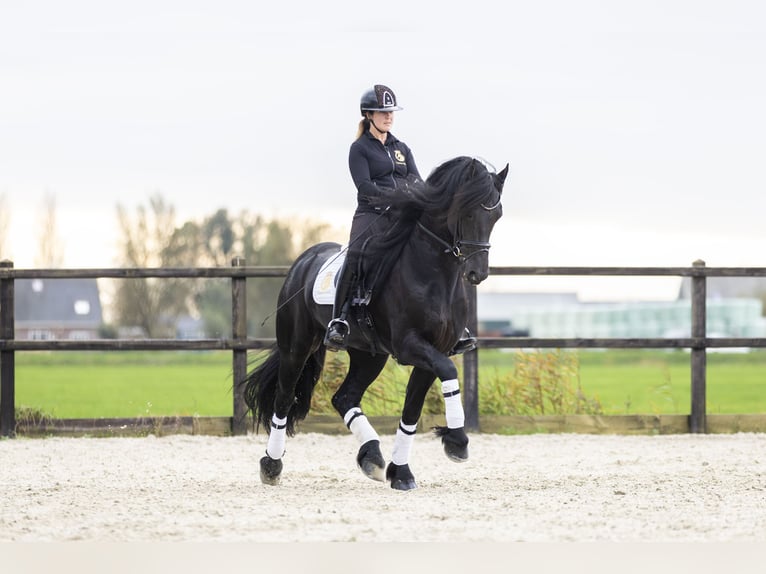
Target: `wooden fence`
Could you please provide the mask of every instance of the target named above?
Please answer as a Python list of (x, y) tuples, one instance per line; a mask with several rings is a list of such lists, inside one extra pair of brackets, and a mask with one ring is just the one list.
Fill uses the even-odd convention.
[[(11, 261), (0, 261), (0, 436), (11, 437), (15, 435), (15, 352), (49, 350), (57, 351), (92, 350), (112, 351), (135, 350), (232, 350), (233, 381), (243, 380), (247, 373), (247, 351), (268, 348), (275, 340), (247, 338), (246, 278), (284, 277), (288, 267), (246, 267), (243, 259), (235, 257), (230, 268), (123, 268), (99, 269), (15, 269)], [(112, 278), (130, 279), (150, 278), (230, 278), (232, 298), (232, 337), (227, 339), (200, 339), (190, 340), (156, 339), (130, 340), (116, 339), (80, 340), (15, 340), (14, 293), (14, 279)], [(706, 333), (706, 277), (766, 277), (766, 268), (708, 268), (701, 260), (688, 267), (491, 267), (490, 275), (548, 276), (678, 276), (691, 278), (691, 336), (687, 338), (573, 338), (487, 337), (479, 338), (479, 348), (687, 348), (691, 350), (691, 410), (688, 428), (691, 433), (706, 433), (706, 349), (711, 348), (744, 347), (766, 348), (766, 338), (707, 338)], [(463, 395), (467, 427), (474, 430), (479, 428), (478, 388), (478, 351), (464, 354), (464, 384)], [(246, 434), (248, 425), (242, 390), (235, 384), (233, 388), (233, 415), (231, 419), (231, 433), (237, 435)], [(472, 288), (470, 328), (477, 332), (476, 289)]]

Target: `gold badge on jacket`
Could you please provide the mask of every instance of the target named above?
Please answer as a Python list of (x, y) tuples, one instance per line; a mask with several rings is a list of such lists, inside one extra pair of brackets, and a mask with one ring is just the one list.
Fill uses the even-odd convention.
[(399, 150), (395, 150), (394, 155), (397, 162), (401, 163), (405, 163), (405, 157), (403, 153)]

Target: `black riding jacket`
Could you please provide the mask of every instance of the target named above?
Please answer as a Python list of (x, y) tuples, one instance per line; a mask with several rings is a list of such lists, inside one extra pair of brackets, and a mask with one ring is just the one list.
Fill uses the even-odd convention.
[(352, 143), (349, 153), (349, 167), (353, 181), (357, 188), (357, 199), (358, 203), (357, 212), (376, 212), (369, 204), (369, 199), (380, 196), (381, 188), (396, 189), (409, 176), (420, 177), (410, 148), (389, 132), (384, 145), (367, 130), (362, 136)]

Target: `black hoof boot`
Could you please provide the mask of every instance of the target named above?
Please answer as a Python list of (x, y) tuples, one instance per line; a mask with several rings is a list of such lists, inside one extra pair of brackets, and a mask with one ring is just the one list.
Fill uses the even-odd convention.
[(455, 462), (465, 462), (469, 457), (468, 448), (469, 439), (465, 432), (463, 427), (455, 429), (451, 429), (446, 427), (434, 427), (434, 431), (437, 436), (441, 437), (445, 453), (449, 459)]
[(381, 453), (379, 440), (370, 440), (362, 445), (359, 450), (357, 457), (357, 463), (362, 472), (369, 478), (374, 480), (383, 482), (385, 479), (385, 461)]
[(280, 481), (283, 464), (281, 459), (272, 459), (267, 453), (266, 456), (262, 457), (260, 461), (260, 477), (263, 484), (274, 486), (278, 485)]
[(405, 491), (416, 489), (417, 487), (414, 477), (408, 465), (397, 465), (392, 462), (388, 466), (386, 470), (386, 478), (391, 484), (391, 488), (398, 490)]

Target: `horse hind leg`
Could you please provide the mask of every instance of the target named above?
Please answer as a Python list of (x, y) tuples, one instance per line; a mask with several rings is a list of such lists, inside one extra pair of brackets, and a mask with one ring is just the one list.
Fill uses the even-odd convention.
[(283, 463), (281, 458), (275, 459), (271, 458), (268, 452), (260, 459), (260, 478), (262, 483), (266, 485), (273, 486), (279, 485), (283, 468)]
[(384, 473), (385, 461), (381, 451), (379, 438), (373, 438), (362, 443), (359, 449), (356, 459), (357, 465), (364, 475), (371, 479), (382, 482), (384, 481)]
[(263, 484), (275, 486), (280, 483), (283, 466), (282, 459), (285, 453), (286, 437), (294, 435), (296, 422), (305, 418), (309, 410), (314, 386), (320, 375), (324, 362), (324, 349), (320, 348), (306, 359), (300, 354), (282, 354), (279, 366), (277, 387), (274, 395), (273, 408), (265, 456), (260, 459), (260, 477)]
[(275, 486), (280, 483), (283, 466), (282, 458), (284, 454), (286, 441), (287, 429), (287, 417), (279, 417), (275, 411), (270, 424), (269, 433), (265, 455), (260, 460), (260, 478), (262, 483), (266, 485)]
[(266, 450), (266, 455), (260, 461), (260, 477), (263, 484), (274, 485), (278, 484), (282, 470), (281, 454), (274, 457), (274, 453), (283, 451), (283, 447), (278, 446), (280, 441), (284, 446), (284, 436), (280, 438), (273, 432), (274, 416), (273, 412), (276, 392), (279, 385), (279, 372), (281, 368), (281, 359), (279, 351), (275, 346), (259, 365), (249, 373), (243, 382), (245, 402), (253, 414), (255, 425), (267, 428), (269, 435), (269, 443)]
[(382, 455), (379, 437), (360, 407), (362, 397), (369, 386), (377, 377), (385, 365), (388, 355), (371, 355), (366, 352), (349, 349), (349, 370), (343, 382), (336, 392), (332, 399), (332, 403), (337, 412), (342, 416), (347, 427), (357, 439), (360, 445), (356, 459), (357, 465), (366, 477), (378, 481), (385, 481), (385, 461)]

